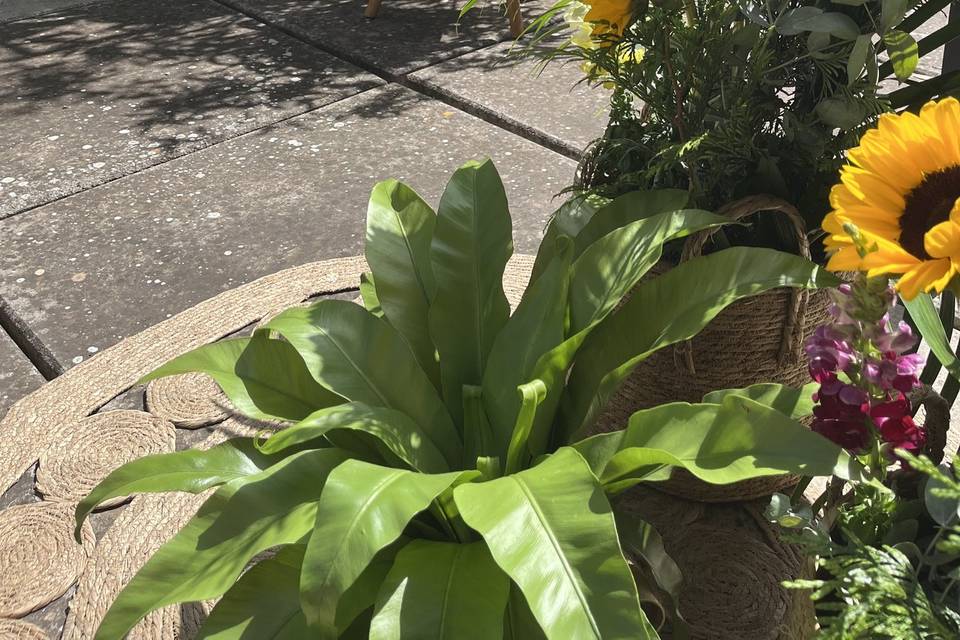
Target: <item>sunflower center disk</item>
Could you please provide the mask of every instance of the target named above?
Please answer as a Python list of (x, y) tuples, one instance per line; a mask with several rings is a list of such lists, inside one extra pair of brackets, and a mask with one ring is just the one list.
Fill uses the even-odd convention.
[(899, 241), (900, 245), (914, 256), (923, 260), (928, 260), (932, 257), (925, 251), (924, 240), (925, 233), (938, 224), (947, 221), (954, 204), (960, 196), (960, 166), (953, 166), (924, 175), (924, 179), (906, 195), (904, 211), (899, 221), (901, 233)]

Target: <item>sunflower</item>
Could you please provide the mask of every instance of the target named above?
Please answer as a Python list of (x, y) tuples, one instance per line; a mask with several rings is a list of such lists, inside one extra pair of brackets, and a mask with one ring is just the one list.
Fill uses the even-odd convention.
[(886, 114), (880, 117), (878, 126), (863, 135), (859, 146), (848, 151), (848, 163), (841, 170), (840, 182), (830, 192), (831, 213), (824, 219), (823, 228), (828, 234), (825, 244), (831, 256), (827, 266), (834, 271), (865, 270), (869, 277), (900, 274), (896, 289), (908, 301), (922, 291), (943, 291), (960, 271), (960, 104), (954, 97), (926, 104), (919, 113)]
[(586, 48), (593, 48), (597, 44), (594, 37), (612, 35), (618, 37), (622, 35), (632, 16), (632, 0), (576, 0), (569, 4), (564, 17), (570, 28), (574, 33), (572, 40), (579, 46)]

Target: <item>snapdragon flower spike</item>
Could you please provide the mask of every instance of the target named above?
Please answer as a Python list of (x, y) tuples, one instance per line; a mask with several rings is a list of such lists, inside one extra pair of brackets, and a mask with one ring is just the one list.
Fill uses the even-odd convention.
[(860, 278), (854, 285), (844, 284), (831, 292), (832, 303), (829, 309), (833, 322), (818, 328), (805, 344), (811, 378), (822, 385), (814, 397), (816, 404), (812, 429), (852, 452), (860, 453), (869, 449), (875, 437), (879, 437), (888, 452), (900, 446), (909, 451), (918, 451), (925, 443), (925, 430), (913, 421), (910, 403), (906, 395), (920, 385), (919, 375), (925, 363), (921, 355), (908, 353), (918, 341), (907, 323), (900, 322), (894, 327), (889, 318), (889, 310), (896, 300), (894, 290), (881, 281)]

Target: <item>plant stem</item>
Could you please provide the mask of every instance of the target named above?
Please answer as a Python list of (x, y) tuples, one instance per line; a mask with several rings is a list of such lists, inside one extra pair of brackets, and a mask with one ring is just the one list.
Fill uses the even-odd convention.
[(685, 19), (685, 23), (688, 27), (696, 25), (698, 20), (697, 9), (695, 0), (684, 0)]
[(949, 592), (958, 581), (960, 578), (954, 577), (949, 582), (946, 587), (937, 600), (937, 604), (942, 604), (945, 600)]

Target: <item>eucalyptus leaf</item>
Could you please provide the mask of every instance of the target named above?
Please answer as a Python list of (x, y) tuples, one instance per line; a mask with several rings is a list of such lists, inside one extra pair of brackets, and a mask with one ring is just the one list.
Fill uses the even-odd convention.
[(636, 586), (619, 545), (613, 513), (596, 479), (582, 458), (572, 449), (562, 448), (532, 469), (485, 483), (461, 485), (454, 490), (454, 498), (465, 522), (481, 534), (496, 562), (522, 591), (533, 614), (548, 638), (657, 638), (641, 609)]
[(376, 185), (371, 193), (367, 214), (365, 256), (377, 285), (377, 295), (384, 314), (390, 323), (408, 342), (421, 367), (438, 389), (440, 384), (439, 367), (427, 323), (429, 307), (436, 290), (430, 259), (430, 249), (437, 217), (428, 204), (410, 187), (395, 180), (387, 180)]
[(323, 300), (309, 307), (289, 309), (271, 320), (264, 329), (278, 332), (299, 352), (314, 379), (334, 391), (347, 400), (396, 409), (416, 421), (441, 451), (448, 462), (454, 465), (462, 453), (460, 437), (437, 391), (418, 363), (407, 343), (395, 329), (356, 304), (339, 300)]
[(881, 32), (884, 36), (884, 40), (886, 41), (887, 32), (900, 24), (903, 20), (908, 7), (908, 0), (880, 0), (881, 6), (881, 19), (880, 24)]
[(867, 115), (860, 104), (847, 99), (832, 97), (822, 100), (815, 108), (816, 115), (825, 123), (842, 130), (849, 130), (853, 129), (863, 122)]
[(379, 552), (399, 538), (411, 520), (460, 477), (460, 472), (432, 475), (374, 465), (350, 459), (333, 471), (327, 480), (316, 509), (315, 527), (308, 541), (300, 578), (300, 603), (309, 624), (317, 633), (327, 637), (336, 635), (336, 614), (339, 600)]
[(316, 382), (311, 376), (299, 354), (291, 345), (283, 341), (270, 339), (261, 334), (253, 338), (240, 338), (224, 340), (203, 346), (173, 359), (141, 379), (141, 383), (167, 376), (196, 372), (202, 372), (212, 377), (219, 385), (237, 410), (250, 417), (262, 420), (300, 420), (317, 409), (338, 404), (343, 399)]
[(763, 27), (770, 27), (770, 22), (764, 10), (765, 3), (759, 3), (753, 0), (737, 0), (736, 4), (744, 15), (752, 22)]
[(867, 55), (872, 49), (872, 44), (870, 35), (862, 35), (857, 38), (847, 61), (847, 86), (851, 86), (859, 79), (867, 64)]
[(883, 35), (883, 41), (886, 46), (895, 75), (899, 80), (906, 80), (913, 74), (919, 62), (918, 47), (917, 43), (911, 35), (898, 30), (891, 30)]
[(469, 163), (457, 170), (449, 182), (440, 200), (437, 223), (431, 246), (431, 261), (437, 289), (429, 311), (430, 333), (439, 354), (443, 397), (455, 424), (463, 425), (462, 386), (481, 384), (488, 357), (496, 337), (509, 318), (509, 306), (502, 287), (504, 269), (513, 249), (510, 214), (502, 181), (492, 162), (488, 160), (481, 163)]
[(317, 507), (318, 488), (323, 486), (329, 472), (346, 459), (341, 452), (329, 448), (298, 453), (257, 474), (232, 481), (216, 491), (183, 529), (155, 553), (125, 587), (104, 616), (96, 636), (97, 640), (121, 640), (142, 617), (154, 610), (172, 604), (216, 598), (232, 587), (249, 560), (266, 549), (298, 542), (313, 529)]
[(775, 27), (778, 32), (787, 36), (809, 31), (818, 32), (825, 32), (843, 40), (854, 40), (860, 35), (859, 27), (853, 19), (843, 13), (835, 12), (825, 12), (820, 8), (812, 6), (803, 6), (786, 11), (777, 21)]
[(510, 579), (499, 569), (483, 542), (464, 544), (414, 540), (400, 551), (380, 590), (370, 630), (370, 640), (398, 640), (420, 638), (442, 640), (484, 640), (503, 637), (504, 614), (510, 590)]
[[(949, 527), (957, 524), (960, 517), (960, 504), (957, 500), (944, 496), (936, 495), (936, 490), (948, 488), (943, 482), (934, 477), (930, 477), (925, 484), (923, 498), (925, 508), (933, 520), (943, 527)], [(949, 465), (940, 465), (941, 470), (949, 474), (950, 470)]]

